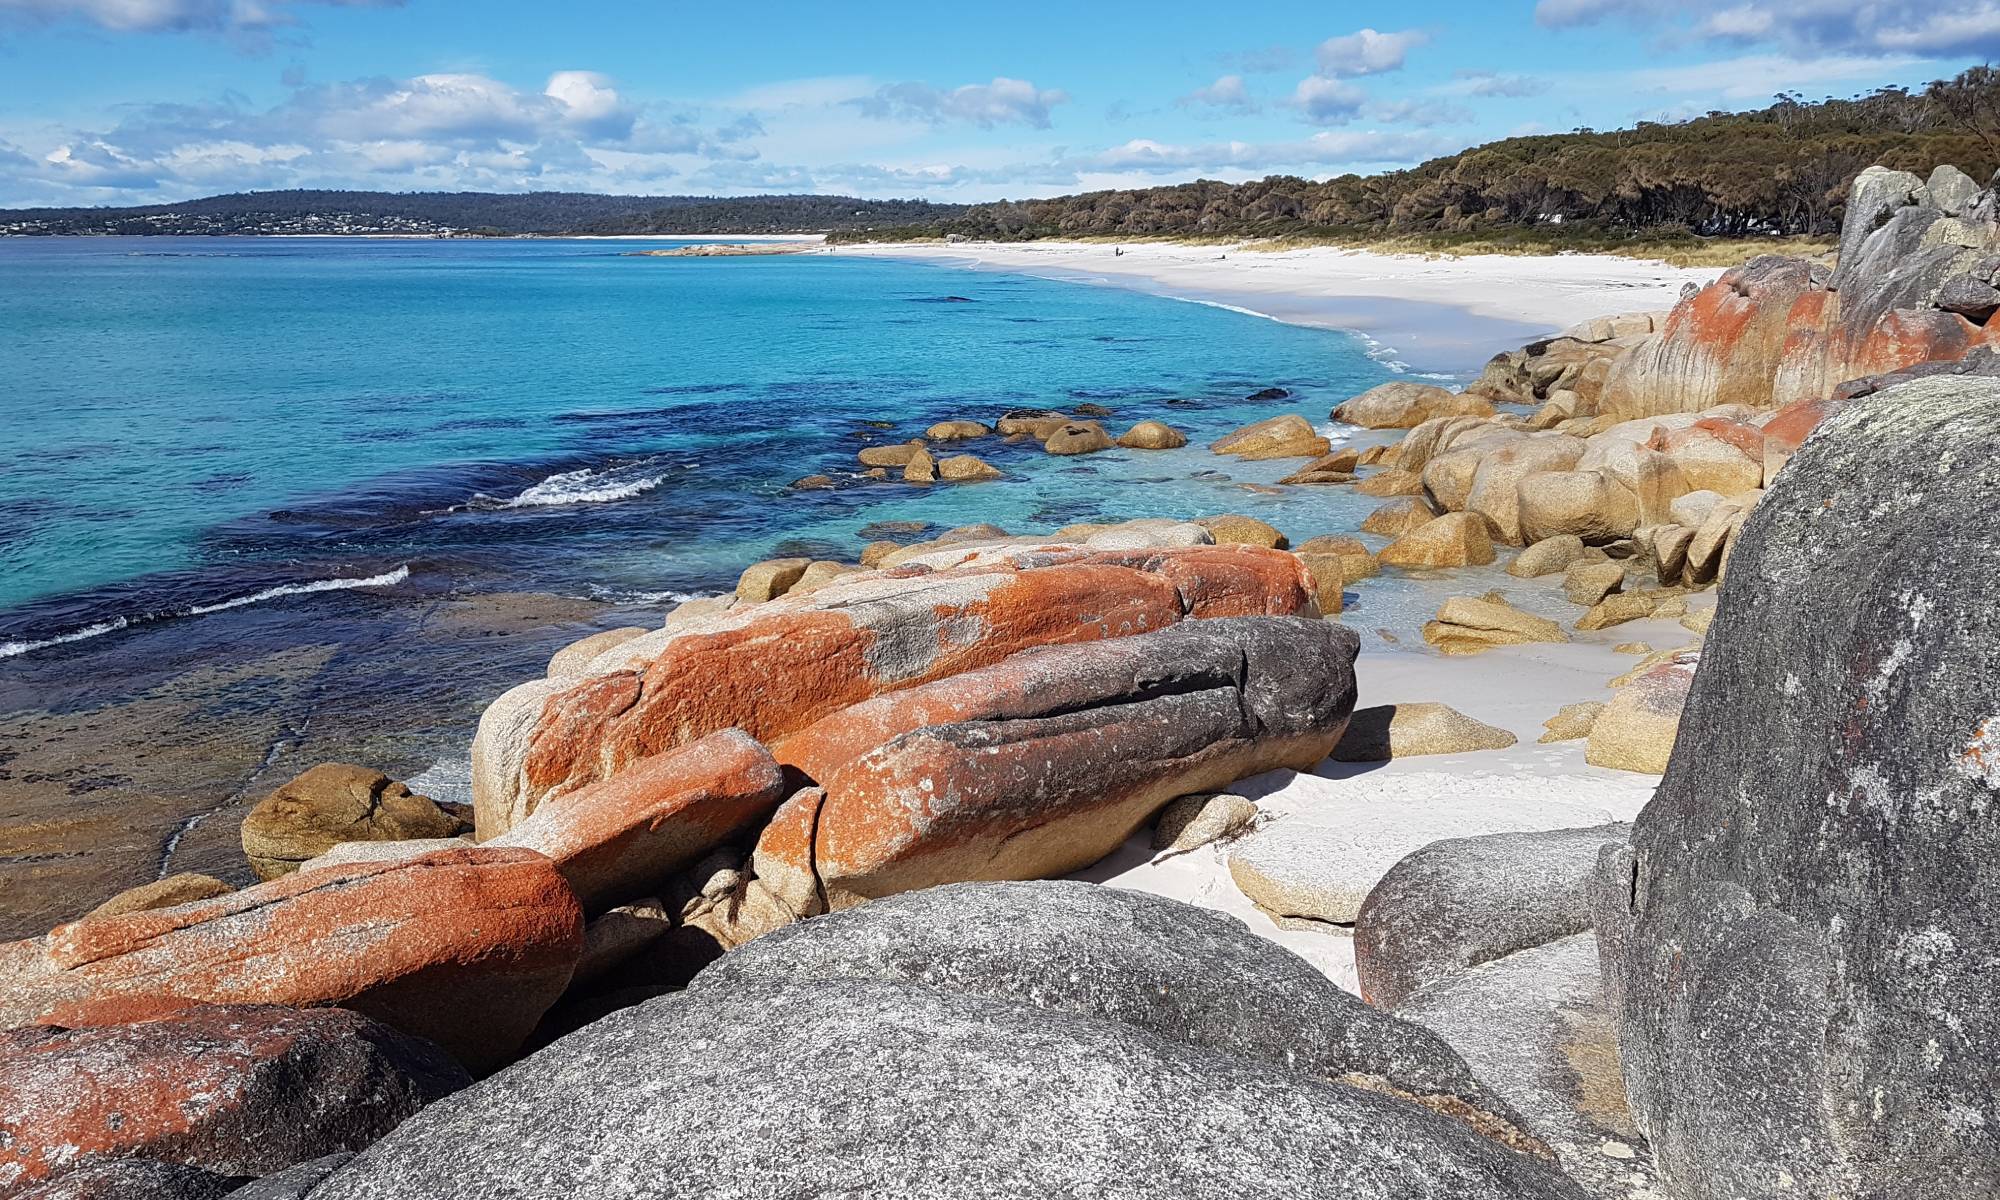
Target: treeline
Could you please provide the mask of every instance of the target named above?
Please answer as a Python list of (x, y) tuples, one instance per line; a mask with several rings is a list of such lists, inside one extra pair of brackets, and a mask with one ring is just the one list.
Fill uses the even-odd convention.
[(1575, 236), (1622, 234), (1731, 236), (1829, 234), (1838, 230), (1846, 188), (1858, 172), (1873, 163), (1922, 172), (1948, 162), (1983, 180), (2000, 164), (2000, 71), (1981, 67), (1918, 91), (1889, 87), (1861, 97), (1810, 102), (1788, 94), (1767, 108), (1605, 132), (1589, 130), (1503, 139), (1403, 170), (1370, 176), (1346, 175), (1323, 181), (1281, 176), (1235, 185), (1211, 181), (974, 206), (949, 218), (895, 230), (845, 234), (846, 239), (962, 236), (998, 240), (1074, 237), (1462, 234), (1529, 228), (1574, 230)]
[(295, 232), (447, 232), (493, 234), (680, 234), (824, 232), (936, 222), (963, 211), (963, 207), (910, 200), (878, 201), (815, 195), (731, 197), (675, 196), (622, 196), (585, 193), (402, 193), (299, 189), (222, 195), (172, 204), (140, 206), (0, 210), (0, 227), (45, 234), (249, 234)]

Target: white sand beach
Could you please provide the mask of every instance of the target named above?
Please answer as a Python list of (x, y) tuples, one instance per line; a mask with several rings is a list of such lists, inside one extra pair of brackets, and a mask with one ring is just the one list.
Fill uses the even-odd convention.
[(1018, 244), (997, 243), (850, 245), (832, 247), (832, 254), (918, 258), (958, 266), (1117, 286), (1188, 300), (1225, 305), (1289, 323), (1353, 331), (1381, 344), (1391, 357), (1415, 371), (1463, 374), (1500, 350), (1598, 316), (1671, 308), (1687, 284), (1706, 285), (1723, 273), (1716, 268), (1679, 268), (1660, 262), (1605, 255), (1431, 257), (1385, 254), (1328, 247), (1267, 251), (1224, 245), (1038, 242)]

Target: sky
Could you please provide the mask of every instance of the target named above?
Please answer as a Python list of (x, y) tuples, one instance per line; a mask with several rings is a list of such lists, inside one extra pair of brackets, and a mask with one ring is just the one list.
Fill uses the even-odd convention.
[(1782, 90), (1818, 99), (1943, 77), (2000, 53), (2000, 0), (1447, 0), (1443, 2), (994, 0), (972, 3), (602, 0), (0, 0), (0, 206), (156, 203), (224, 192), (305, 186), (391, 190), (580, 190), (638, 194), (818, 193), (979, 201), (1186, 181), (1374, 173), (1509, 135), (1687, 118), (1711, 110), (1761, 107)]

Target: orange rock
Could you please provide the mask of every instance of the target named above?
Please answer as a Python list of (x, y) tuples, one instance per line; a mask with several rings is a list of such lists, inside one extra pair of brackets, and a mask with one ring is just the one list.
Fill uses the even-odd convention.
[(783, 774), (765, 747), (737, 729), (710, 735), (679, 749), (641, 759), (613, 777), (543, 804), (525, 822), (485, 844), (534, 850), (553, 860), (587, 912), (592, 914), (653, 893), (675, 873), (731, 837), (771, 814), (785, 794)]
[(1025, 550), (1013, 557), (953, 570), (892, 570), (637, 639), (595, 663), (599, 675), (568, 686), (541, 680), (516, 688), (488, 709), (473, 749), (480, 838), (491, 839), (525, 818), (546, 798), (579, 790), (647, 758), (722, 729), (737, 728), (770, 743), (854, 702), (991, 664), (1030, 646), (1087, 642), (1163, 629), (1187, 617), (1309, 611), (1312, 584), (1292, 555), (1251, 547), (1197, 547), (1131, 551)]
[(1352, 663), (1359, 642), (1353, 631), (1329, 622), (1290, 617), (1190, 622), (1151, 636), (1024, 653), (996, 666), (868, 702), (783, 744), (781, 754), (826, 785), (815, 836), (815, 867), (831, 908), (946, 881), (1036, 878), (1074, 870), (1108, 854), (1167, 801), (1281, 766), (1304, 770), (1321, 761), (1338, 740), (1354, 702)]
[(94, 1025), (134, 1020), (206, 1004), (265, 1003), (347, 1007), (442, 1045), (471, 1070), (482, 1073), (506, 1062), (565, 987), (583, 944), (583, 911), (552, 861), (528, 850), (474, 847), (394, 862), (353, 863), (293, 874), (215, 900), (113, 917), (80, 919), (39, 938), (0, 946), (0, 1027), (34, 1023)]
[(140, 1023), (78, 1029), (35, 1025), (0, 1032), (0, 1194), (8, 1194), (83, 1160), (139, 1157), (188, 1165), (227, 1175), (266, 1175), (337, 1151), (362, 1149), (420, 1109), (472, 1081), (437, 1046), (399, 1033), (350, 1010), (211, 1005)]

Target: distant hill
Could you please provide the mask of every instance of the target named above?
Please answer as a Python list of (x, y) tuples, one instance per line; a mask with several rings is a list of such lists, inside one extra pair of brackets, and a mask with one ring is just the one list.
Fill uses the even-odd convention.
[(903, 229), (842, 232), (837, 238), (861, 240), (952, 236), (1003, 241), (1056, 237), (1287, 236), (1461, 238), (1531, 230), (1544, 246), (1585, 245), (1633, 235), (1731, 238), (1836, 233), (1848, 184), (1873, 163), (1925, 173), (1941, 163), (1955, 165), (1982, 181), (2000, 165), (2000, 70), (1979, 67), (1916, 92), (1893, 87), (1855, 98), (1809, 102), (1790, 94), (1755, 112), (1710, 114), (1678, 123), (1647, 123), (1609, 133), (1590, 130), (1503, 139), (1398, 171), (1317, 181), (1281, 176), (1236, 185), (1211, 181), (974, 206), (944, 219)]
[(228, 194), (172, 204), (126, 207), (0, 209), (0, 234), (272, 234), (289, 233), (668, 234), (777, 233), (856, 231), (954, 219), (964, 207), (909, 200), (878, 201), (811, 195), (737, 197), (621, 196), (584, 193), (403, 193), (326, 190), (290, 190)]

